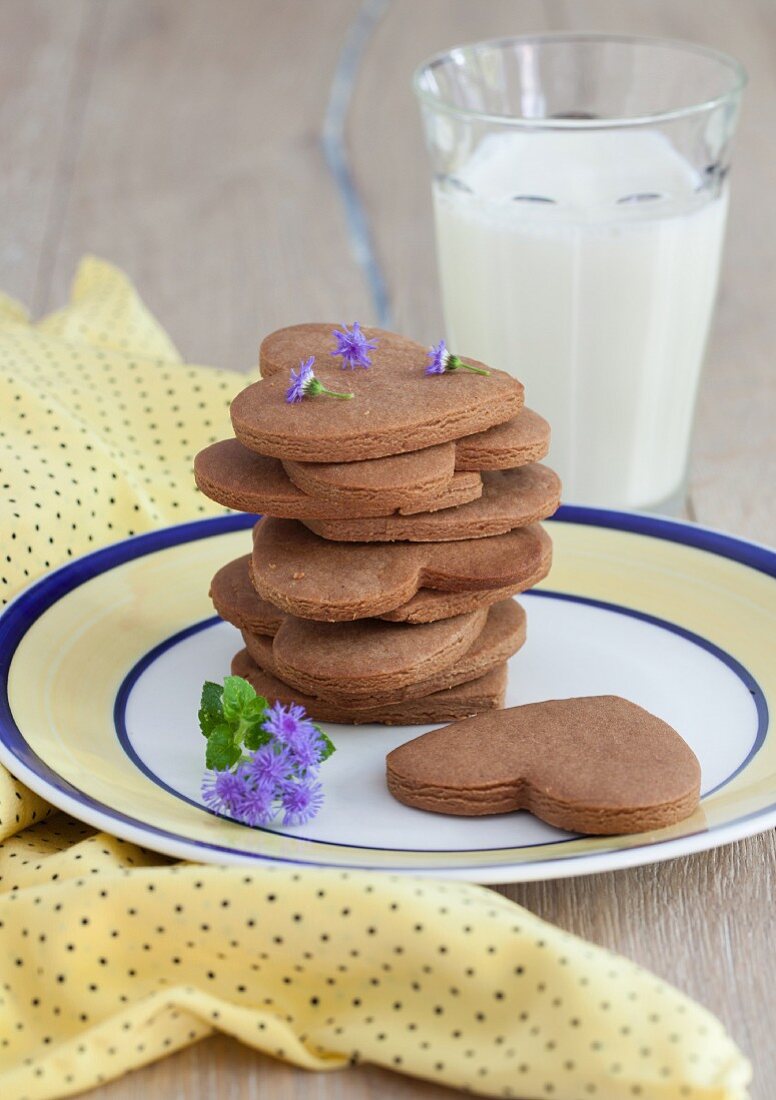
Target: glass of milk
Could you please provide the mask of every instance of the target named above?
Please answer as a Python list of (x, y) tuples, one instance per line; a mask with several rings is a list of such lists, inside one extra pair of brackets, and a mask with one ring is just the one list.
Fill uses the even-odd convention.
[(683, 506), (694, 410), (704, 351), (715, 299), (726, 216), (730, 147), (746, 75), (734, 59), (701, 47), (645, 38), (560, 34), (492, 40), (453, 49), (422, 64), (414, 78), (432, 163), (438, 259), (448, 348), (515, 374), (526, 384), (527, 404), (549, 419), (553, 434), (551, 461), (564, 481), (564, 499), (586, 504), (677, 513)]

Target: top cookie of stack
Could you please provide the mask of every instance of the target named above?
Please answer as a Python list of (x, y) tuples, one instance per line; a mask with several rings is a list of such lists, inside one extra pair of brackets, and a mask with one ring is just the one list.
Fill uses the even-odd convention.
[[(260, 355), (261, 380), (247, 387), (233, 400), (231, 412), (236, 439), (215, 443), (196, 456), (196, 483), (207, 496), (231, 508), (282, 518), (300, 519), (324, 537), (360, 541), (432, 541), (485, 536), (530, 523), (552, 513), (558, 505), (559, 481), (552, 472), (535, 462), (549, 449), (549, 425), (523, 405), (523, 386), (501, 370), (482, 375), (459, 369), (438, 377), (425, 374), (428, 354), (424, 346), (380, 329), (367, 329), (360, 335), (377, 345), (369, 351), (370, 367), (344, 373), (339, 358), (332, 356), (332, 325), (306, 324), (279, 330), (263, 340)], [(330, 388), (354, 394), (353, 400), (336, 400), (323, 394), (294, 403), (288, 402), (289, 372), (313, 357), (315, 375)], [(380, 524), (346, 524), (339, 521), (391, 516)], [(464, 359), (463, 364), (484, 371), (483, 365)]]
[[(233, 563), (214, 578), (211, 593), (220, 615), (242, 628), (247, 650), (235, 658), (234, 670), (250, 678), (262, 694), (300, 703), (321, 720), (407, 722), (444, 720), (503, 704), (506, 658), (523, 643), (525, 615), (507, 598), (541, 579), (549, 569), (552, 547), (537, 522), (558, 508), (560, 485), (555, 473), (538, 463), (549, 447), (548, 423), (523, 406), (523, 387), (513, 376), (449, 354), (442, 345), (433, 350), (378, 328), (337, 332), (332, 324), (304, 324), (280, 330), (265, 338), (260, 351), (261, 378), (235, 397), (230, 411), (236, 438), (213, 444), (196, 456), (196, 483), (207, 496), (237, 510), (262, 513), (250, 559)], [(429, 623), (437, 623), (434, 657), (429, 657)], [(315, 621), (335, 624), (326, 635), (312, 629)], [(326, 675), (321, 674), (322, 653), (329, 654)], [(355, 618), (372, 621), (355, 631)]]

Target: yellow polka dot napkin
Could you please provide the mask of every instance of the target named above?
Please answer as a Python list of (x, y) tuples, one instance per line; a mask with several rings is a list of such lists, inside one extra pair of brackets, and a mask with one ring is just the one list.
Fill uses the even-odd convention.
[[(745, 1100), (750, 1066), (714, 1017), (648, 972), (545, 923), (494, 892), (472, 886), (361, 872), (205, 867), (171, 862), (56, 813), (0, 767), (0, 1096), (5, 1100), (43, 1100), (75, 1094), (221, 1030), (272, 1056), (316, 1071), (366, 1061), (487, 1096), (566, 1099)], [(103, 542), (217, 509), (194, 492), (191, 456), (208, 441), (228, 435), (228, 400), (244, 381), (240, 376), (185, 365), (124, 276), (107, 264), (87, 258), (78, 272), (70, 305), (36, 325), (10, 299), (0, 299), (0, 510), (5, 534), (0, 589), (6, 598), (39, 573)]]

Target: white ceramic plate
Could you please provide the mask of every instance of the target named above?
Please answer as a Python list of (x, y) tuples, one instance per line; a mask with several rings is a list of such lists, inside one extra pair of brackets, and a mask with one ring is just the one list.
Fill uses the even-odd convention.
[(550, 524), (556, 560), (549, 580), (522, 598), (528, 614), (528, 642), (511, 662), (507, 705), (585, 694), (618, 694), (637, 702), (673, 725), (691, 745), (702, 765), (703, 802), (693, 818), (660, 832), (612, 838), (577, 837), (546, 826), (525, 812), (467, 820), (413, 810), (394, 802), (384, 786), (384, 754), (429, 727), (326, 727), (338, 750), (321, 772), (327, 802), (316, 820), (300, 828), (252, 829), (208, 812), (199, 799), (204, 744), (195, 719), (202, 682), (228, 675), (230, 658), (241, 644), (237, 630), (213, 617), (207, 594), (210, 578), (219, 566), (248, 549), (251, 517), (237, 515), (187, 524), (124, 541), (69, 564), (28, 588), (0, 617), (0, 758), (17, 776), (53, 804), (98, 827), (177, 857), (228, 863), (280, 862), (390, 870), (491, 882), (549, 878), (631, 866), (699, 851), (776, 825), (776, 739), (768, 731), (768, 712), (775, 693), (773, 640), (776, 615), (776, 553), (705, 529), (651, 517), (566, 506)]

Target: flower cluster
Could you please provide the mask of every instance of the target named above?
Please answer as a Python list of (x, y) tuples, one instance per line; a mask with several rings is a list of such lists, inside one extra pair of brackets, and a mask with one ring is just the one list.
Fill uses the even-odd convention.
[(316, 376), (313, 369), (315, 357), (311, 356), (305, 361), (301, 361), (298, 372), (291, 368), (290, 375), (290, 384), (286, 392), (286, 403), (299, 403), (306, 397), (312, 397), (322, 394), (341, 399), (352, 399), (355, 394), (334, 391), (325, 386)]
[(302, 825), (317, 814), (325, 798), (317, 776), (320, 766), (335, 749), (328, 738), (308, 717), (303, 707), (292, 703), (286, 706), (277, 701), (271, 706), (241, 677), (226, 677), (223, 688), (210, 682), (204, 686), (199, 716), (200, 726), (208, 741), (206, 755), (207, 770), (201, 786), (203, 800), (210, 810), (224, 814), (252, 827), (269, 825), (280, 815), (284, 825)]
[(444, 374), (460, 370), (483, 375), (489, 375), (489, 371), (483, 368), (474, 367), (466, 363), (459, 357), (451, 353), (446, 347), (445, 341), (441, 340), (436, 347), (431, 347), (427, 354), (430, 361), (425, 370), (426, 375)]
[(371, 359), (368, 352), (375, 349), (377, 345), (377, 340), (368, 340), (357, 321), (352, 324), (352, 329), (348, 329), (347, 325), (342, 326), (344, 331), (334, 330), (332, 334), (337, 344), (336, 349), (329, 354), (333, 356), (341, 356), (343, 360), (342, 369), (361, 367), (368, 369), (371, 365)]

